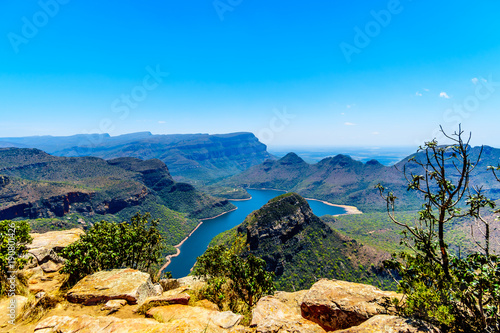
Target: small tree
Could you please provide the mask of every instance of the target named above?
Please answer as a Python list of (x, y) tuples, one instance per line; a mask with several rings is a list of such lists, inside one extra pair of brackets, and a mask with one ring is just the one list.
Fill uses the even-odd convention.
[[(386, 203), (389, 216), (393, 222), (403, 227), (403, 242), (411, 251), (402, 252), (386, 263), (386, 267), (396, 269), (400, 275), (399, 288), (407, 297), (400, 307), (402, 314), (419, 317), (440, 325), (445, 330), (460, 332), (471, 332), (488, 329), (493, 330), (497, 322), (500, 290), (500, 271), (497, 257), (490, 254), (489, 247), (489, 225), (480, 213), (483, 208), (495, 206), (494, 202), (488, 199), (481, 193), (481, 189), (475, 189), (470, 186), (470, 175), (480, 160), (482, 148), (476, 158), (471, 158), (470, 137), (464, 142), (461, 128), (450, 137), (441, 129), (444, 135), (452, 141), (451, 145), (439, 146), (436, 139), (419, 148), (420, 153), (409, 160), (403, 171), (408, 183), (408, 190), (420, 192), (425, 199), (415, 224), (402, 223), (395, 218), (395, 208), (396, 198), (392, 192), (385, 194), (385, 188), (381, 185), (376, 185)], [(484, 242), (479, 242), (482, 251), (463, 258), (450, 254), (445, 239), (445, 226), (458, 217), (467, 217), (484, 222)], [(410, 171), (413, 164), (420, 173)]]
[(2, 295), (10, 288), (6, 287), (11, 284), (8, 283), (8, 279), (14, 277), (15, 279), (15, 273), (10, 273), (22, 269), (27, 260), (23, 257), (27, 252), (27, 244), (31, 243), (32, 237), (29, 235), (30, 227), (27, 221), (16, 221), (4, 220), (0, 222), (0, 295)]
[(226, 298), (228, 290), (233, 293), (249, 307), (253, 306), (256, 300), (266, 294), (272, 294), (275, 289), (273, 282), (274, 274), (265, 270), (266, 265), (265, 261), (250, 254), (246, 257), (242, 256), (244, 248), (244, 238), (239, 234), (230, 249), (222, 245), (215, 246), (208, 248), (204, 254), (198, 258), (194, 271), (194, 275), (203, 276), (207, 281), (207, 287), (205, 291), (205, 296), (216, 303), (221, 307)]
[(147, 271), (160, 262), (163, 245), (162, 237), (157, 228), (159, 220), (150, 220), (151, 216), (147, 213), (143, 215), (137, 214), (132, 217), (130, 223), (123, 222), (119, 224), (105, 221), (98, 222), (90, 229), (76, 242), (63, 249), (62, 256), (68, 260), (62, 271), (70, 274), (70, 279), (74, 281), (101, 270), (129, 267), (140, 270)]

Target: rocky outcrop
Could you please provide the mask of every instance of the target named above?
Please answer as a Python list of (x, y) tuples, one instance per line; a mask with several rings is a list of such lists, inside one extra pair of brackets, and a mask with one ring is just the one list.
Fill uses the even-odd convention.
[(212, 332), (227, 332), (226, 330), (238, 325), (243, 318), (243, 316), (235, 314), (229, 311), (221, 312), (208, 310), (208, 309), (200, 307), (193, 307), (185, 305), (172, 305), (170, 306), (163, 306), (150, 309), (146, 314), (147, 317), (154, 318), (158, 321), (168, 323), (177, 327), (185, 329), (188, 328), (193, 332), (206, 330)]
[(249, 327), (254, 327), (259, 332), (264, 333), (285, 332), (308, 333), (322, 333), (326, 331), (318, 324), (306, 319), (301, 316), (300, 305), (301, 300), (307, 291), (300, 291), (295, 293), (278, 292), (273, 296), (266, 296), (260, 299), (252, 313), (252, 321)]
[(28, 251), (28, 257), (32, 258), (31, 260), (30, 267), (38, 266), (42, 266), (42, 269), (46, 272), (53, 272), (61, 268), (65, 260), (58, 255), (62, 249), (76, 241), (79, 240), (80, 236), (84, 234), (83, 230), (75, 228), (70, 230), (56, 231), (44, 233), (34, 233), (30, 234), (33, 239), (32, 243), (27, 245)]
[(310, 290), (304, 295), (301, 306), (302, 316), (318, 324), (326, 330), (329, 331), (344, 329), (361, 324), (370, 318), (379, 314), (387, 314), (388, 310), (382, 305), (385, 301), (394, 298), (401, 298), (402, 295), (392, 292), (383, 291), (373, 286), (336, 280), (330, 280), (322, 279), (312, 286)]
[(439, 333), (440, 330), (429, 324), (421, 321), (388, 315), (378, 315), (371, 318), (360, 325), (343, 330), (337, 331), (335, 333)]
[(121, 332), (125, 333), (130, 332), (176, 332), (174, 329), (166, 327), (154, 320), (150, 319), (120, 319), (112, 316), (104, 317), (94, 317), (86, 315), (76, 317), (64, 316), (53, 316), (45, 319), (38, 323), (33, 331), (36, 333), (58, 333), (89, 332), (110, 333)]
[(159, 296), (155, 296), (146, 298), (142, 303), (140, 307), (137, 312), (143, 314), (147, 312), (150, 309), (154, 307), (158, 307), (162, 306), (178, 304), (183, 305), (188, 305), (190, 299), (190, 295), (185, 292), (187, 288), (181, 288), (172, 290), (163, 293)]
[[(278, 276), (283, 274), (285, 262), (291, 258), (293, 252), (301, 251), (300, 238), (295, 236), (312, 226), (322, 229), (325, 234), (331, 233), (331, 229), (326, 226), (319, 218), (314, 215), (306, 200), (300, 196), (294, 193), (288, 193), (271, 200), (259, 210), (252, 212), (238, 228), (238, 233), (246, 234), (246, 241), (249, 246), (250, 252), (262, 258), (266, 261), (268, 271), (273, 271)], [(287, 252), (286, 256), (283, 252)]]
[(150, 275), (133, 269), (113, 269), (115, 270), (101, 271), (85, 277), (76, 284), (66, 295), (67, 300), (74, 303), (80, 303), (86, 305), (91, 305), (100, 303), (104, 303), (110, 300), (117, 299), (123, 299), (132, 304), (141, 303), (150, 296), (155, 296), (154, 287), (151, 281)]

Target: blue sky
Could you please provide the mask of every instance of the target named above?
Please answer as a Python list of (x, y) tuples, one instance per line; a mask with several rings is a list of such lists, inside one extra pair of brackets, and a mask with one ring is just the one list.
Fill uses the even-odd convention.
[(500, 3), (496, 1), (427, 1), (423, 0), (357, 1), (286, 1), (241, 0), (125, 1), (118, 2), (63, 0), (20, 1), (4, 0), (0, 5), (0, 136), (55, 135), (107, 132), (113, 135), (141, 131), (163, 134), (178, 133), (223, 133), (249, 130), (270, 146), (415, 146), (434, 137), (440, 124), (449, 131), (455, 130), (458, 123), (473, 133), (474, 143), (500, 146), (498, 127), (500, 123)]

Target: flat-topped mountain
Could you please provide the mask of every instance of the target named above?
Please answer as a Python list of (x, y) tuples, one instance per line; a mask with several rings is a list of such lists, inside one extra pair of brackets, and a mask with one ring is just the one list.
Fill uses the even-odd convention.
[(148, 132), (142, 132), (112, 137), (107, 134), (83, 135), (78, 135), (66, 137), (53, 137), (49, 136), (16, 138), (0, 138), (0, 146), (28, 147), (41, 149), (53, 155), (70, 157), (79, 156), (94, 156), (106, 159), (111, 159), (121, 157), (134, 157), (142, 159), (159, 159), (168, 165), (173, 176), (178, 180), (186, 180), (192, 182), (208, 182), (236, 174), (252, 166), (260, 163), (272, 157), (267, 151), (265, 146), (251, 133), (236, 133), (215, 135), (201, 134), (154, 135)]
[[(388, 258), (388, 254), (362, 245), (332, 229), (319, 218), (315, 216), (306, 200), (296, 193), (287, 193), (270, 200), (266, 205), (248, 215), (242, 224), (216, 237), (212, 243), (231, 245), (237, 234), (243, 235), (248, 248), (248, 252), (265, 260), (267, 265), (266, 270), (274, 272), (277, 278), (277, 286), (285, 290), (297, 290), (303, 288), (309, 288), (318, 278), (325, 277), (369, 282), (378, 281), (378, 270), (376, 266), (383, 258)], [(389, 283), (389, 280), (380, 279), (381, 283)]]

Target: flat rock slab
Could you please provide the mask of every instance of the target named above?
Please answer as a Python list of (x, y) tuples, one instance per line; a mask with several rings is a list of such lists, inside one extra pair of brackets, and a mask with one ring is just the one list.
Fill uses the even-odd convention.
[(337, 331), (335, 333), (440, 333), (439, 329), (427, 323), (410, 319), (395, 316), (385, 315), (377, 315), (364, 322), (360, 325), (345, 330)]
[(66, 295), (67, 300), (74, 303), (80, 303), (86, 305), (93, 305), (115, 299), (124, 299), (130, 304), (142, 303), (147, 298), (155, 295), (154, 288), (149, 274), (132, 269), (115, 269), (113, 270), (103, 271), (87, 276), (78, 282)]
[(27, 244), (28, 250), (39, 248), (53, 249), (57, 252), (80, 239), (81, 234), (82, 235), (86, 233), (82, 230), (77, 228), (73, 229), (60, 231), (54, 231), (43, 233), (34, 233), (30, 234), (33, 238), (32, 244)]
[(235, 314), (229, 311), (221, 312), (209, 310), (205, 308), (182, 305), (172, 305), (168, 306), (156, 307), (149, 310), (146, 314), (147, 317), (154, 318), (160, 322), (171, 323), (179, 326), (180, 327), (191, 327), (193, 332), (202, 332), (206, 329), (210, 332), (227, 332), (227, 330), (236, 326), (243, 318), (243, 316)]
[(150, 319), (120, 319), (112, 316), (104, 317), (93, 317), (86, 315), (76, 317), (60, 316), (53, 316), (40, 321), (34, 329), (34, 333), (72, 333), (76, 332), (81, 333), (116, 333), (147, 332), (170, 333), (176, 332), (174, 329)]
[(143, 314), (147, 312), (150, 309), (155, 307), (178, 304), (184, 305), (188, 305), (190, 299), (190, 295), (186, 293), (181, 293), (172, 295), (168, 293), (165, 293), (161, 296), (155, 296), (146, 298), (140, 307), (137, 311), (138, 313)]
[(322, 279), (313, 285), (309, 291), (304, 296), (301, 306), (301, 311), (303, 317), (317, 323), (327, 331), (332, 331), (344, 329), (359, 325), (373, 316), (380, 314), (387, 314), (388, 311), (381, 305), (386, 298), (397, 298), (401, 299), (402, 295), (394, 292), (383, 291), (373, 286), (368, 285), (337, 280), (332, 280)]
[(279, 291), (277, 296), (265, 296), (258, 301), (254, 310), (250, 326), (256, 328), (257, 332), (266, 333), (284, 332), (307, 333), (324, 333), (325, 331), (322, 327), (317, 324), (302, 317), (300, 311), (300, 306), (297, 301), (302, 298), (305, 292), (289, 293)]
[(62, 264), (65, 260), (56, 254), (69, 245), (79, 240), (81, 235), (86, 233), (80, 229), (72, 229), (70, 230), (56, 231), (44, 233), (34, 233), (30, 234), (33, 238), (32, 243), (27, 245), (28, 251), (28, 256), (34, 257), (37, 260), (33, 263), (36, 265), (41, 265), (49, 261), (51, 261), (57, 264)]

